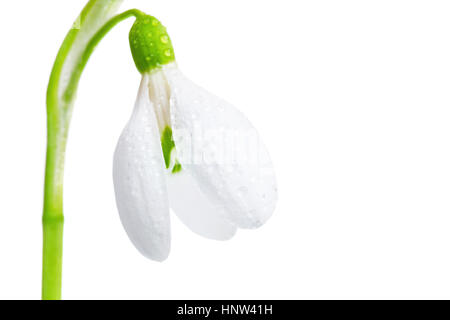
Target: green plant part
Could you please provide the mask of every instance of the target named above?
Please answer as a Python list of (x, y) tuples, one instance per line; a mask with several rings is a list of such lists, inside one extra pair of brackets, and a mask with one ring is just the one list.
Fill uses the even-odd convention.
[(163, 132), (161, 136), (161, 142), (163, 153), (165, 164), (167, 169), (169, 169), (171, 162), (171, 156), (172, 152), (175, 147), (175, 144), (173, 140), (173, 135), (172, 130), (170, 127), (166, 127)]
[(137, 68), (142, 73), (151, 72), (160, 67), (175, 61), (175, 55), (171, 40), (165, 27), (154, 17), (147, 15), (142, 15), (137, 18), (130, 32), (129, 37), (131, 51)]
[(182, 171), (182, 167), (178, 160), (176, 160), (176, 162), (172, 170), (172, 174), (174, 174), (178, 173)]
[[(170, 169), (171, 163), (172, 152), (174, 151), (175, 147), (175, 143), (173, 139), (173, 133), (171, 128), (167, 126), (161, 135), (161, 142), (163, 153), (166, 169)], [(182, 167), (178, 160), (175, 160), (175, 163), (172, 169), (172, 173), (174, 174), (179, 172), (182, 171)]]
[(91, 55), (98, 44), (109, 31), (120, 22), (130, 17), (138, 17), (143, 14), (137, 10), (130, 10), (118, 15), (114, 16), (123, 0), (91, 0), (85, 7), (64, 40), (56, 58), (49, 81), (47, 93), (47, 151), (44, 196), (43, 223), (43, 259), (42, 282), (42, 298), (46, 300), (57, 300), (61, 298), (62, 261), (63, 243), (63, 226), (64, 222), (63, 207), (63, 184), (66, 143), (70, 125), (71, 116), (80, 77)]

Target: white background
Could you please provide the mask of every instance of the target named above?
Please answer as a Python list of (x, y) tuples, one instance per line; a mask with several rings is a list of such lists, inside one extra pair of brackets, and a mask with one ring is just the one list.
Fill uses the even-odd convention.
[[(112, 155), (120, 133), (131, 113), (140, 80), (129, 51), (127, 33), (133, 21), (123, 23), (105, 38), (89, 63), (81, 81), (67, 153), (65, 195), (64, 299), (201, 299), (232, 298), (266, 299), (365, 298), (450, 298), (450, 25), (448, 1), (397, 1), (189, 0), (126, 0), (123, 9), (137, 7), (159, 18), (168, 27), (181, 69), (196, 82), (238, 106), (258, 128), (273, 157), (279, 181), (280, 200), (273, 218), (260, 230), (239, 232), (233, 240), (223, 243), (205, 240), (192, 233), (173, 216), (173, 247), (169, 259), (161, 264), (144, 259), (133, 247), (122, 228), (115, 205), (112, 178)], [(40, 298), (41, 264), (41, 216), (46, 132), (45, 91), (54, 57), (73, 20), (85, 4), (85, 0), (1, 1), (0, 15), (0, 299)]]

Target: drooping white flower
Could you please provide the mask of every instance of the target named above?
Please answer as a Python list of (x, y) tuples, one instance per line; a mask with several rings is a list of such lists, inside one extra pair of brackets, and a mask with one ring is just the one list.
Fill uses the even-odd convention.
[(130, 34), (130, 41), (135, 62), (143, 76), (133, 114), (120, 138), (114, 157), (114, 181), (117, 205), (124, 228), (137, 249), (148, 258), (159, 261), (166, 260), (170, 250), (170, 208), (194, 232), (207, 238), (218, 240), (227, 240), (233, 237), (238, 228), (251, 229), (259, 227), (267, 221), (274, 211), (277, 199), (276, 179), (270, 158), (256, 131), (244, 115), (231, 105), (209, 93), (186, 78), (177, 67), (169, 38), (165, 30), (154, 17), (147, 17), (136, 21)]

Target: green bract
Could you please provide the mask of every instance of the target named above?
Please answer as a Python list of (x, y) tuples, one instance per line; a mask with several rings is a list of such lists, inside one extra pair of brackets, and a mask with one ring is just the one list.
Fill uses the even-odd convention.
[(175, 56), (171, 40), (164, 26), (155, 18), (149, 15), (142, 15), (136, 19), (129, 36), (131, 50), (137, 69), (142, 73), (150, 72), (162, 66), (175, 61)]

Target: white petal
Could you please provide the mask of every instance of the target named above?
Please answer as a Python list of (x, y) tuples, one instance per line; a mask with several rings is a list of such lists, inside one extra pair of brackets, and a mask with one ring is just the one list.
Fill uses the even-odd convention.
[(194, 232), (209, 239), (218, 240), (229, 240), (235, 235), (237, 227), (225, 218), (226, 214), (223, 207), (211, 202), (200, 189), (196, 182), (186, 170), (182, 171), (174, 174), (168, 172), (168, 185), (170, 206), (183, 223)]
[(120, 138), (114, 157), (114, 182), (117, 205), (122, 223), (131, 241), (142, 254), (153, 260), (162, 261), (167, 258), (170, 250), (170, 226), (169, 207), (163, 157), (158, 127), (153, 108), (148, 96), (147, 81), (145, 76), (142, 81), (136, 105), (131, 118)]
[(229, 220), (242, 228), (257, 228), (266, 222), (274, 211), (277, 199), (276, 179), (270, 157), (257, 132), (244, 115), (231, 105), (209, 93), (193, 83), (181, 74), (177, 68), (172, 67), (164, 69), (172, 91), (171, 98), (171, 118), (175, 144), (180, 163), (193, 177), (202, 191), (210, 201), (224, 208)]

